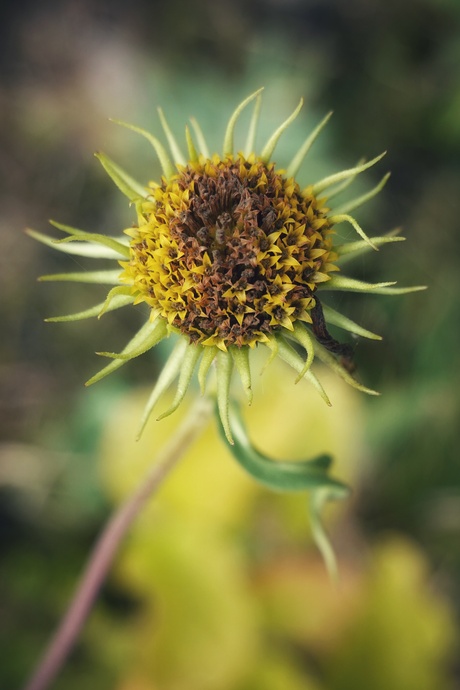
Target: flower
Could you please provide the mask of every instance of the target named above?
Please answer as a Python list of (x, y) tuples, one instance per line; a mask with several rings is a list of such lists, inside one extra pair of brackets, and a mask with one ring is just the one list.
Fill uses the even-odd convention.
[[(152, 145), (162, 165), (162, 179), (143, 187), (104, 154), (96, 154), (110, 177), (136, 208), (137, 223), (125, 232), (127, 237), (115, 238), (83, 231), (55, 222), (51, 224), (68, 235), (59, 242), (34, 231), (28, 231), (36, 239), (70, 254), (115, 260), (122, 269), (43, 276), (41, 280), (67, 280), (113, 284), (105, 302), (77, 314), (48, 319), (48, 321), (65, 321), (97, 316), (129, 304), (145, 303), (150, 313), (147, 320), (121, 353), (97, 353), (113, 360), (87, 383), (96, 382), (174, 333), (179, 337), (152, 391), (142, 422), (142, 428), (161, 395), (178, 379), (174, 403), (159, 419), (173, 412), (181, 404), (196, 368), (201, 389), (205, 389), (211, 365), (216, 362), (216, 385), (218, 412), (228, 440), (233, 442), (229, 422), (229, 390), (233, 371), (236, 367), (249, 402), (252, 398), (249, 353), (257, 346), (264, 345), (294, 368), (299, 378), (308, 378), (329, 405), (328, 397), (311, 369), (315, 356), (329, 366), (350, 384), (367, 393), (376, 394), (351, 376), (351, 348), (336, 341), (328, 332), (328, 323), (367, 338), (380, 338), (323, 303), (323, 293), (336, 290), (399, 294), (424, 288), (395, 288), (391, 282), (370, 284), (347, 277), (338, 271), (347, 260), (384, 244), (405, 239), (395, 234), (369, 238), (350, 212), (376, 195), (388, 180), (388, 174), (369, 192), (330, 211), (329, 202), (361, 173), (376, 164), (384, 154), (302, 188), (294, 179), (309, 149), (329, 119), (329, 113), (305, 141), (286, 169), (279, 169), (271, 159), (280, 136), (298, 115), (303, 101), (269, 139), (258, 155), (253, 149), (261, 102), (261, 88), (243, 101), (231, 115), (225, 134), (222, 154), (211, 155), (197, 121), (191, 121), (197, 147), (187, 126), (185, 130), (188, 156), (184, 156), (161, 110), (159, 114), (172, 158), (160, 141), (145, 130), (125, 123), (118, 123), (144, 136)], [(234, 130), (240, 114), (251, 102), (255, 102), (244, 151), (234, 153)], [(341, 223), (349, 223), (360, 237), (355, 242), (334, 243), (334, 228)]]

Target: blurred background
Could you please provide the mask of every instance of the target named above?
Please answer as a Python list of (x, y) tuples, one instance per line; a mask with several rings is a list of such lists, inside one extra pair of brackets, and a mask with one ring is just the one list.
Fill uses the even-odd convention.
[[(434, 690), (460, 687), (460, 477), (458, 437), (460, 371), (458, 314), (460, 146), (460, 4), (455, 0), (231, 0), (130, 0), (65, 0), (61, 2), (4, 2), (0, 27), (0, 234), (1, 339), (0, 344), (0, 688), (15, 690), (24, 682), (64, 611), (89, 550), (111, 510), (130, 489), (178, 420), (152, 421), (141, 444), (133, 443), (138, 416), (166, 351), (158, 349), (88, 390), (82, 385), (101, 365), (94, 351), (120, 349), (143, 320), (143, 309), (120, 310), (101, 319), (68, 324), (44, 324), (44, 317), (77, 311), (103, 300), (103, 286), (35, 284), (40, 274), (78, 269), (76, 260), (37, 244), (22, 232), (26, 225), (47, 233), (49, 218), (88, 230), (117, 234), (132, 223), (133, 214), (91, 154), (101, 148), (141, 181), (159, 178), (159, 165), (143, 140), (107, 121), (109, 117), (126, 120), (161, 135), (156, 109), (161, 104), (178, 136), (189, 116), (196, 116), (216, 150), (232, 108), (260, 85), (266, 86), (258, 146), (304, 97), (307, 105), (277, 148), (276, 162), (286, 164), (306, 134), (332, 108), (335, 114), (303, 168), (299, 180), (306, 183), (389, 149), (386, 159), (355, 184), (358, 193), (372, 186), (388, 168), (393, 174), (381, 195), (356, 214), (370, 236), (401, 226), (408, 242), (388, 247), (354, 266), (355, 277), (429, 285), (429, 291), (401, 297), (341, 295), (335, 303), (350, 317), (384, 336), (383, 342), (355, 342), (359, 378), (382, 392), (381, 398), (367, 398), (324, 374), (333, 409), (328, 410), (309, 386), (293, 386), (292, 374), (276, 363), (261, 379), (248, 419), (255, 441), (280, 457), (303, 457), (326, 451), (335, 453), (335, 474), (353, 485), (353, 497), (328, 513), (328, 527), (340, 561), (341, 585), (334, 590), (309, 536), (305, 496), (279, 496), (258, 487), (237, 468), (210, 427), (131, 531), (74, 653), (53, 687), (64, 690), (86, 687), (99, 690)], [(242, 118), (238, 135), (243, 143), (247, 119)]]

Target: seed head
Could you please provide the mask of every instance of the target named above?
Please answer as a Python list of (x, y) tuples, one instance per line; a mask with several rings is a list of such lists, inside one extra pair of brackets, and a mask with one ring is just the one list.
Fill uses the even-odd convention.
[(152, 318), (159, 317), (188, 338), (189, 342), (226, 350), (231, 346), (243, 347), (266, 341), (282, 329), (292, 331), (297, 320), (312, 323), (311, 311), (315, 304), (314, 294), (317, 284), (328, 280), (331, 272), (339, 269), (332, 262), (338, 257), (332, 250), (331, 226), (327, 217), (327, 210), (312, 192), (302, 193), (297, 183), (276, 171), (273, 163), (266, 164), (252, 155), (247, 159), (241, 154), (236, 157), (201, 159), (181, 168), (172, 178), (151, 190), (152, 200), (141, 204), (142, 224), (130, 231), (130, 260), (121, 264), (125, 269), (120, 279), (134, 286), (137, 301), (143, 300), (152, 308)]
[[(352, 377), (352, 350), (332, 337), (328, 330), (329, 323), (364, 338), (380, 338), (323, 303), (322, 291), (345, 290), (386, 294), (399, 294), (424, 288), (395, 288), (393, 283), (368, 284), (337, 273), (348, 259), (402, 238), (393, 233), (369, 239), (350, 212), (379, 193), (388, 178), (387, 174), (371, 191), (331, 211), (331, 200), (359, 175), (379, 161), (384, 155), (334, 174), (302, 189), (294, 178), (310, 148), (329, 119), (330, 113), (310, 134), (285, 170), (279, 169), (271, 159), (279, 138), (299, 113), (303, 101), (269, 139), (259, 155), (253, 150), (261, 101), (261, 89), (244, 100), (232, 114), (225, 133), (222, 155), (210, 155), (204, 136), (196, 121), (191, 120), (199, 151), (186, 127), (187, 156), (184, 156), (161, 110), (160, 118), (173, 160), (157, 138), (136, 126), (119, 123), (143, 135), (152, 145), (164, 170), (160, 182), (143, 187), (104, 154), (96, 154), (110, 177), (137, 209), (136, 224), (120, 239), (86, 232), (57, 223), (51, 223), (68, 236), (58, 242), (40, 233), (28, 231), (37, 240), (71, 254), (115, 260), (122, 269), (43, 276), (42, 280), (67, 280), (113, 284), (105, 302), (78, 313), (48, 320), (65, 321), (96, 316), (129, 304), (144, 302), (149, 308), (149, 318), (121, 353), (97, 353), (113, 360), (87, 383), (96, 382), (172, 334), (179, 336), (149, 398), (141, 428), (164, 391), (178, 378), (176, 393), (172, 406), (161, 417), (171, 413), (180, 405), (197, 366), (199, 383), (204, 392), (211, 365), (216, 362), (217, 402), (221, 420), (229, 442), (233, 442), (228, 419), (229, 391), (233, 368), (237, 369), (249, 402), (252, 398), (249, 350), (262, 343), (296, 370), (299, 378), (307, 377), (329, 404), (329, 400), (311, 368), (315, 355), (356, 388), (375, 395)], [(242, 110), (253, 100), (255, 104), (243, 152), (234, 153), (234, 129)], [(347, 222), (359, 234), (360, 240), (341, 244), (334, 242), (335, 226)]]

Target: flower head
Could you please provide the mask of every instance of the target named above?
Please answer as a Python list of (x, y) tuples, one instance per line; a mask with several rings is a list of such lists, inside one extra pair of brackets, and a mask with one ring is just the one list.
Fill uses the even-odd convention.
[[(324, 304), (322, 292), (341, 290), (397, 294), (422, 288), (393, 288), (394, 283), (369, 284), (349, 278), (338, 272), (348, 259), (384, 244), (404, 239), (394, 234), (369, 238), (349, 213), (379, 192), (388, 178), (387, 174), (373, 190), (331, 211), (330, 201), (361, 173), (379, 161), (384, 154), (301, 189), (294, 177), (330, 114), (310, 134), (286, 169), (279, 169), (271, 159), (280, 136), (300, 112), (302, 101), (289, 118), (275, 131), (259, 154), (253, 151), (261, 100), (261, 89), (244, 100), (231, 116), (225, 134), (222, 154), (211, 155), (197, 122), (191, 120), (198, 150), (186, 126), (187, 154), (185, 158), (161, 111), (160, 118), (172, 157), (155, 136), (134, 126), (119, 122), (150, 140), (163, 168), (162, 180), (143, 187), (103, 154), (96, 154), (113, 181), (137, 208), (136, 224), (125, 232), (129, 240), (84, 232), (58, 223), (52, 224), (68, 235), (58, 242), (33, 231), (28, 231), (37, 239), (69, 253), (114, 260), (122, 267), (115, 270), (44, 276), (46, 280), (75, 280), (114, 284), (104, 303), (77, 314), (49, 319), (56, 322), (96, 316), (129, 304), (146, 303), (149, 313), (148, 320), (121, 353), (99, 353), (113, 360), (87, 383), (94, 383), (172, 334), (179, 337), (148, 401), (142, 427), (164, 391), (178, 378), (176, 394), (172, 405), (161, 417), (173, 412), (183, 399), (196, 368), (203, 392), (211, 365), (217, 364), (217, 400), (221, 422), (231, 443), (231, 433), (228, 420), (229, 388), (234, 366), (238, 371), (248, 399), (252, 401), (249, 351), (262, 343), (296, 369), (299, 379), (306, 376), (329, 402), (311, 367), (316, 355), (353, 386), (374, 395), (351, 376), (351, 349), (330, 336), (328, 323), (368, 338), (380, 338)], [(234, 129), (241, 112), (253, 100), (255, 104), (244, 151), (234, 153)], [(349, 223), (360, 237), (356, 242), (334, 243), (334, 229), (339, 223)]]

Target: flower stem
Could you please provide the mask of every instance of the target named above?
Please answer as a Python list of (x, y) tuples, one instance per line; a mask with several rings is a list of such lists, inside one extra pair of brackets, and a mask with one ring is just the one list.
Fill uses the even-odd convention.
[(48, 647), (24, 690), (46, 690), (56, 677), (73, 647), (105, 579), (121, 541), (131, 524), (149, 499), (174, 467), (178, 461), (199, 434), (211, 414), (213, 407), (212, 401), (208, 398), (199, 398), (173, 436), (161, 452), (159, 457), (130, 497), (117, 508), (107, 523), (94, 547), (72, 601)]

